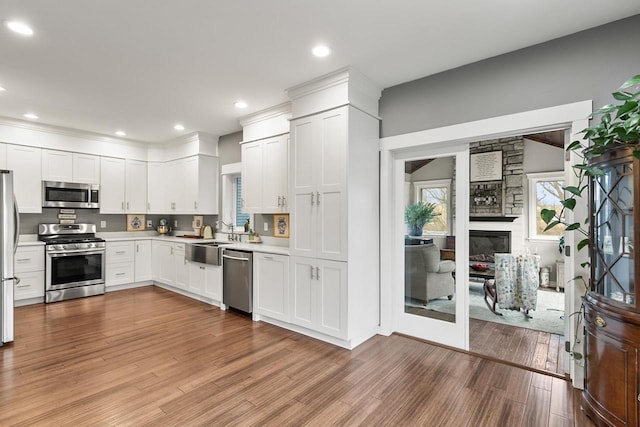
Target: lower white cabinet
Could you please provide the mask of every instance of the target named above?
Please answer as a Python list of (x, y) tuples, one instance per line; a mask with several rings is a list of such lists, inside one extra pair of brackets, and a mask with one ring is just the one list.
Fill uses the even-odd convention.
[(152, 257), (153, 273), (152, 275), (153, 279), (162, 283), (170, 285), (174, 285), (176, 278), (176, 266), (173, 260), (174, 250), (174, 244), (171, 242), (158, 241), (154, 240), (152, 243)]
[(135, 241), (125, 241), (107, 242), (106, 249), (106, 274), (105, 283), (106, 287), (115, 286), (147, 281), (151, 280), (151, 240), (137, 240)]
[(289, 295), (289, 257), (284, 255), (278, 255), (255, 252), (253, 257), (254, 293), (254, 313), (286, 322), (290, 322)]
[(45, 281), (44, 246), (39, 245), (37, 246), (21, 246), (17, 248), (14, 260), (15, 270), (15, 276), (19, 278), (21, 282), (14, 281), (14, 297), (15, 301), (33, 298), (44, 298)]
[(151, 259), (151, 240), (139, 240), (135, 242), (135, 268), (134, 277), (136, 282), (149, 281), (152, 279)]
[(189, 270), (189, 282), (188, 289), (191, 293), (211, 299), (219, 302), (222, 298), (222, 266), (211, 265), (207, 264), (187, 262)]
[(179, 288), (188, 289), (189, 285), (189, 267), (185, 258), (185, 245), (177, 242), (174, 246), (174, 262), (176, 266), (176, 279), (174, 285)]
[(107, 287), (127, 284), (135, 282), (135, 266), (134, 241), (119, 241), (115, 242), (107, 242), (106, 247), (106, 269), (105, 286)]
[(325, 260), (303, 257), (290, 257), (290, 276), (291, 280), (290, 293), (290, 322), (297, 325), (341, 339), (348, 339), (347, 306), (347, 262)]

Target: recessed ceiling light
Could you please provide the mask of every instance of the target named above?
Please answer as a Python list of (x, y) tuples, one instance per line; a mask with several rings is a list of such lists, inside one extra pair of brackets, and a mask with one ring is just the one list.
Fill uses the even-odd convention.
[(239, 109), (242, 109), (247, 108), (247, 103), (243, 101), (239, 100), (234, 103), (234, 106)]
[(176, 124), (175, 126), (174, 124), (174, 129), (178, 131), (181, 131), (185, 129), (183, 125), (181, 124)]
[(125, 132), (121, 130), (118, 130), (114, 133), (118, 136), (122, 137), (126, 136), (126, 133)]
[(8, 21), (6, 24), (8, 28), (17, 33), (22, 35), (29, 36), (33, 35), (33, 30), (26, 24), (22, 22), (16, 21)]
[(312, 50), (313, 55), (317, 57), (324, 57), (328, 56), (331, 52), (330, 48), (324, 45), (316, 45)]
[(4, 87), (0, 86), (0, 92), (6, 91), (6, 89)]
[(39, 116), (35, 115), (37, 114), (30, 113), (26, 113), (22, 116), (28, 119), (30, 119), (34, 120), (39, 119)]

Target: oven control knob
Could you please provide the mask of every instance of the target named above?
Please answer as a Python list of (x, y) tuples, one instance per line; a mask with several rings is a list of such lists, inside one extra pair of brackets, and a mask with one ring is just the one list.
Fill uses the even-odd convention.
[(60, 245), (62, 244), (58, 245), (55, 245), (55, 249), (58, 250), (64, 250), (65, 246), (64, 248), (64, 245)]

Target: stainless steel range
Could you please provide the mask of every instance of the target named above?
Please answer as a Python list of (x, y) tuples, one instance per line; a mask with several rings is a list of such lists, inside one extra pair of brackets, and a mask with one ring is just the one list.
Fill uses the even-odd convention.
[(45, 241), (46, 265), (45, 302), (47, 303), (82, 297), (104, 294), (105, 290), (105, 240), (95, 237), (96, 228), (95, 224), (39, 224), (39, 240)]

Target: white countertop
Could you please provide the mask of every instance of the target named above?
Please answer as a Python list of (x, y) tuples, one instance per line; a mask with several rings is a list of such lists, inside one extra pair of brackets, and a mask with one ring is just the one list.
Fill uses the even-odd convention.
[[(290, 255), (288, 246), (280, 246), (261, 243), (254, 243), (238, 242), (228, 243), (228, 241), (223, 239), (203, 239), (183, 238), (179, 236), (169, 236), (159, 235), (155, 232), (110, 232), (96, 233), (96, 236), (102, 238), (107, 242), (147, 240), (151, 240), (168, 241), (178, 243), (206, 243), (217, 242), (224, 243), (224, 247), (230, 249), (285, 255)], [(18, 246), (42, 246), (46, 243), (38, 240), (38, 234), (26, 234), (19, 236), (19, 241)]]
[(125, 241), (146, 240), (168, 241), (178, 243), (206, 243), (217, 242), (224, 243), (225, 248), (255, 252), (259, 252), (285, 255), (289, 255), (289, 248), (285, 246), (270, 245), (262, 243), (256, 243), (236, 242), (230, 243), (224, 239), (205, 239), (183, 238), (179, 236), (171, 236), (159, 235), (155, 232), (107, 232), (95, 234), (99, 237), (103, 238), (107, 242)]

